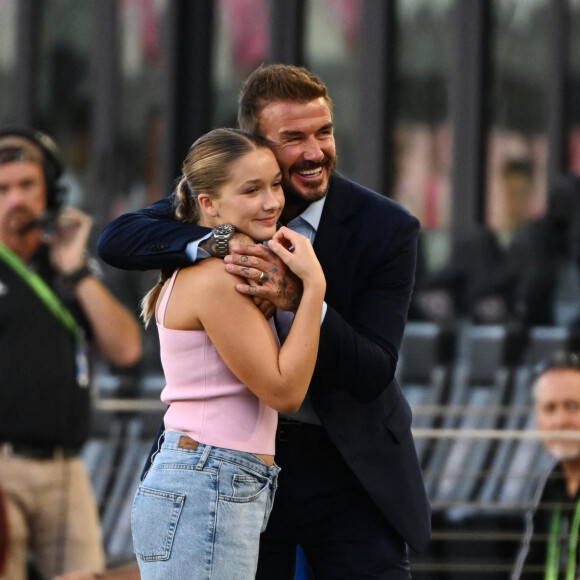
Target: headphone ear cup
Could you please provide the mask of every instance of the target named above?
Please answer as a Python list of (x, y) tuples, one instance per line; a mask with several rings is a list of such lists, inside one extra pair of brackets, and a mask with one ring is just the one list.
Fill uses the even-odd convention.
[(66, 188), (57, 182), (51, 187), (47, 187), (47, 208), (53, 210), (57, 212), (59, 211), (64, 201), (66, 192)]
[(59, 209), (63, 199), (65, 191), (65, 188), (59, 185), (59, 180), (62, 174), (62, 166), (56, 164), (47, 159), (45, 153), (45, 161), (43, 166), (47, 187), (47, 208), (56, 210)]

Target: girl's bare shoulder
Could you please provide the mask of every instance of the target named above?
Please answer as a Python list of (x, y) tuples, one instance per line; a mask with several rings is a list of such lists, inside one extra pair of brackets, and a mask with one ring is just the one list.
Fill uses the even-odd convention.
[(239, 304), (239, 301), (248, 298), (235, 290), (237, 279), (226, 271), (224, 262), (216, 258), (208, 258), (196, 264), (180, 269), (177, 276), (167, 307), (165, 315), (165, 326), (172, 329), (183, 330), (198, 330), (204, 328), (207, 319)]
[(235, 285), (244, 280), (227, 272), (223, 260), (211, 257), (213, 258), (207, 258), (197, 263), (182, 269), (179, 275), (181, 279), (181, 283), (192, 289), (215, 292), (235, 291)]

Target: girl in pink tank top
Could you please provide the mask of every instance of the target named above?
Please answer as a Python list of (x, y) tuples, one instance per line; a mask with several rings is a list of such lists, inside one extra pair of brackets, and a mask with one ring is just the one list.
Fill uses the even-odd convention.
[[(155, 315), (159, 333), (161, 359), (167, 384), (161, 396), (169, 405), (165, 418), (165, 440), (136, 494), (132, 517), (134, 547), (143, 579), (173, 578), (255, 578), (260, 533), (265, 527), (272, 505), (278, 469), (273, 460), (277, 412), (294, 413), (303, 401), (315, 367), (326, 283), (309, 239), (284, 227), (275, 230), (284, 204), (280, 168), (266, 141), (236, 129), (216, 129), (198, 139), (189, 151), (177, 191), (176, 216), (179, 220), (212, 228), (219, 252), (227, 254), (227, 237), (235, 230), (238, 242), (268, 241), (267, 247), (283, 260), (301, 282), (304, 291), (288, 336), (280, 347), (268, 305), (258, 306), (251, 297), (236, 291), (236, 284), (263, 283), (270, 275), (248, 264), (246, 280), (230, 274), (221, 259), (208, 257), (189, 267), (162, 274), (158, 285), (143, 299), (143, 317), (146, 323)], [(226, 223), (235, 228), (218, 228)]]

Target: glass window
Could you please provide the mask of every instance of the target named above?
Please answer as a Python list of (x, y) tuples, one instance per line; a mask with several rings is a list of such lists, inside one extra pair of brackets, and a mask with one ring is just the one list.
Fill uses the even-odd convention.
[(163, 52), (162, 34), (163, 20), (168, 4), (167, 0), (123, 0), (119, 5), (120, 24), (119, 31), (120, 106), (119, 116), (120, 136), (121, 182), (114, 209), (115, 214), (147, 206), (170, 193), (171, 183), (161, 183), (161, 149), (164, 136), (163, 102), (165, 94), (164, 69), (166, 62)]
[(452, 1), (413, 0), (397, 3), (397, 61), (398, 77), (397, 114), (395, 129), (396, 172), (394, 186), (394, 198), (405, 206), (422, 221), (423, 236), (429, 238), (429, 243), (421, 244), (425, 252), (425, 265), (430, 269), (437, 269), (445, 261), (448, 250), (447, 230), (449, 226), (452, 143), (448, 106), (448, 95), (452, 32), (451, 27)]
[(0, 124), (7, 124), (11, 121), (10, 114), (12, 110), (12, 100), (14, 97), (13, 92), (10, 88), (13, 84), (12, 79), (14, 79), (16, 58), (16, 0), (0, 0)]
[[(164, 18), (167, 12), (168, 0), (119, 0), (117, 7), (119, 22), (118, 32), (119, 100), (119, 116), (117, 142), (119, 152), (117, 186), (109, 212), (111, 219), (122, 213), (147, 206), (171, 193), (172, 183), (164, 183), (162, 177), (162, 150), (164, 139), (165, 121), (163, 113), (165, 93), (164, 69), (166, 62), (162, 37)], [(157, 272), (124, 271), (107, 267), (107, 283), (121, 300), (136, 312), (138, 304), (148, 290), (156, 283)], [(147, 381), (161, 375), (158, 338), (154, 324), (144, 331), (143, 342), (144, 354), (138, 371), (142, 374), (141, 388), (147, 390)], [(134, 380), (130, 372), (125, 374), (124, 381)], [(159, 388), (160, 382), (152, 381), (153, 388)]]
[(531, 218), (543, 212), (546, 192), (546, 168), (547, 160), (545, 84), (548, 31), (546, 24), (548, 4), (546, 0), (497, 0), (493, 3), (492, 66), (490, 125), (488, 137), (488, 154), (486, 208), (486, 224), (508, 241), (514, 229)]
[(568, 145), (568, 169), (580, 175), (580, 0), (570, 0), (571, 17), (569, 35), (570, 41), (569, 52), (570, 70), (568, 82), (568, 110), (570, 114), (570, 131)]
[(89, 162), (90, 140), (90, 111), (92, 95), (89, 84), (90, 76), (91, 53), (94, 39), (95, 3), (70, 0), (51, 0), (45, 3), (41, 27), (36, 101), (34, 105), (37, 126), (51, 134), (59, 145), (66, 168), (67, 202), (78, 206), (82, 206)]
[(356, 117), (356, 91), (355, 82), (356, 76), (355, 67), (357, 62), (359, 25), (361, 9), (361, 0), (312, 0), (306, 3), (305, 58), (306, 66), (318, 75), (326, 85), (334, 105), (335, 123), (335, 135), (340, 171), (348, 175), (352, 169), (354, 160), (352, 148), (356, 145), (351, 138)]
[[(60, 146), (66, 169), (67, 203), (86, 208), (92, 206), (89, 195), (106, 184), (108, 205), (103, 214), (95, 215), (91, 251), (104, 224), (124, 212), (143, 207), (170, 193), (171, 183), (161, 183), (161, 157), (164, 123), (162, 112), (165, 86), (162, 73), (166, 65), (161, 34), (168, 0), (117, 0), (111, 16), (117, 37), (114, 69), (99, 74), (115, 75), (115, 94), (106, 96), (115, 99), (116, 114), (99, 122), (113, 122), (113, 127), (106, 127), (107, 142), (99, 145), (103, 148), (95, 155), (93, 127), (95, 99), (100, 89), (96, 83), (111, 80), (94, 78), (93, 65), (96, 58), (108, 57), (109, 46), (103, 46), (95, 36), (101, 16), (96, 2), (79, 2), (75, 0), (46, 0), (41, 27), (39, 77), (39, 88), (35, 109), (38, 113), (38, 125), (53, 135)], [(102, 264), (105, 283), (123, 303), (136, 312), (139, 301), (155, 281), (156, 272), (119, 271)], [(160, 372), (156, 330), (146, 331), (144, 343), (145, 352), (140, 369), (128, 369), (125, 379), (134, 380), (132, 374), (138, 370), (147, 374)], [(112, 177), (100, 183), (100, 172), (107, 163), (105, 157), (114, 155)]]
[(214, 78), (216, 96), (213, 126), (237, 126), (237, 101), (242, 82), (253, 69), (263, 62), (267, 61), (270, 44), (270, 21), (269, 2), (265, 0), (218, 0), (216, 7), (215, 59)]

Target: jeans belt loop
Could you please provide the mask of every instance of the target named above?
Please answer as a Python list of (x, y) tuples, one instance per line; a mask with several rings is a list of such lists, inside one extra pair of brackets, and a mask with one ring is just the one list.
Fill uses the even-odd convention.
[(200, 458), (197, 465), (196, 465), (195, 469), (199, 471), (203, 470), (206, 462), (213, 447), (209, 445), (205, 445), (204, 449)]

